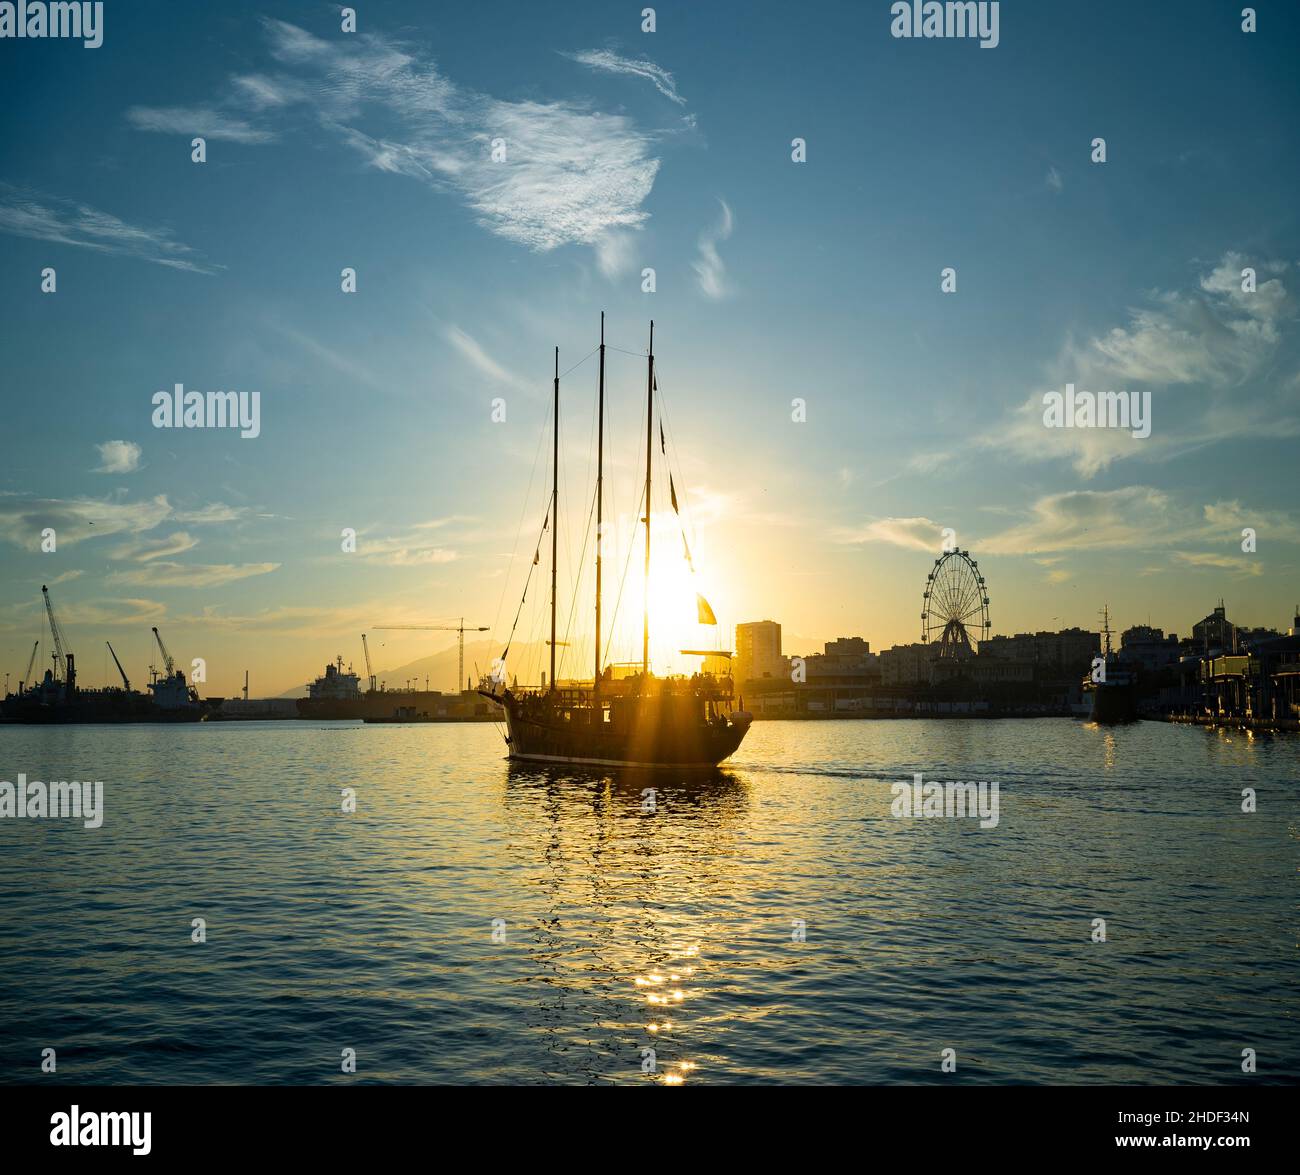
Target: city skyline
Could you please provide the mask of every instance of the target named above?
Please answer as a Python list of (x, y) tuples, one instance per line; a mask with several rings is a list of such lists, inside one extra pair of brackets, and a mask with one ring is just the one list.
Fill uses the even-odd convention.
[[(1222, 596), (1239, 623), (1285, 629), (1297, 596), (1300, 349), (1293, 298), (1300, 247), (1288, 61), (1300, 15), (1277, 11), (1251, 36), (1211, 4), (1100, 5), (1064, 44), (1048, 13), (1005, 10), (996, 47), (893, 38), (888, 5), (835, 5), (796, 38), (781, 13), (744, 12), (745, 54), (733, 52), (734, 16), (659, 5), (656, 32), (593, 4), (556, 14), (522, 11), (504, 28), (481, 12), (430, 13), (399, 2), (343, 33), (332, 10), (261, 12), (240, 4), (158, 20), (159, 4), (107, 11), (100, 48), (30, 41), (0, 83), (10, 101), (39, 99), (49, 118), (13, 126), (0, 153), (0, 210), (9, 420), (0, 473), (0, 659), (16, 681), (43, 623), (39, 586), (49, 583), (73, 644), (98, 652), (106, 638), (136, 672), (151, 659), (155, 623), (182, 664), (203, 656), (210, 693), (236, 695), (247, 668), (271, 695), (313, 678), (338, 651), (359, 662), (359, 636), (380, 626), (462, 616), (505, 637), (546, 507), (537, 485), (520, 511), (549, 411), (552, 347), (559, 345), (562, 380), (562, 574), (571, 589), (582, 561), (599, 312), (608, 311), (611, 542), (621, 561), (632, 543), (644, 446), (644, 334), (652, 317), (682, 512), (697, 574), (664, 572), (682, 608), (706, 595), (725, 635), (746, 616), (772, 616), (810, 645), (855, 632), (879, 649), (918, 640), (921, 588), (950, 528), (988, 576), (993, 634), (1091, 626), (1105, 604), (1120, 627), (1149, 622), (1182, 635)], [(258, 432), (154, 427), (155, 394), (175, 388), (258, 394)], [(1047, 428), (1042, 397), (1069, 391), (1148, 394), (1145, 429)], [(396, 666), (449, 646), (455, 637), (390, 634), (380, 655)], [(673, 514), (657, 499), (656, 550), (677, 556)], [(187, 70), (139, 74), (137, 62), (183, 54)], [(586, 656), (587, 603), (574, 609), (572, 656)], [(889, 121), (881, 95), (908, 93), (907, 126)], [(984, 114), (969, 126), (948, 98), (959, 89)], [(662, 665), (707, 635), (661, 643)], [(611, 643), (639, 655), (636, 620)], [(103, 675), (99, 656), (82, 656), (88, 683)], [(206, 163), (191, 162), (193, 137), (205, 137)]]

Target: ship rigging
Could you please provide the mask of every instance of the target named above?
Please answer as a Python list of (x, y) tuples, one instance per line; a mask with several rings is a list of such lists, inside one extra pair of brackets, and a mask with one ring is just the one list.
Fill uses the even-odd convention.
[[(651, 670), (651, 576), (656, 379), (653, 322), (647, 355), (645, 472), (638, 523), (645, 526), (641, 657), (639, 666), (616, 666), (603, 660), (608, 647), (602, 643), (606, 341), (602, 313), (599, 355), (595, 513), (595, 657), (591, 682), (560, 682), (557, 671), (558, 649), (563, 646), (558, 629), (560, 368), (557, 347), (554, 366), (551, 488), (541, 535), (550, 530), (549, 671), (540, 689), (506, 685), (506, 663), (533, 572), (542, 555), (539, 541), (506, 646), (491, 675), (480, 681), (480, 692), (505, 708), (506, 741), (511, 759), (613, 766), (712, 768), (736, 751), (747, 731), (753, 716), (734, 704), (730, 670), (720, 677), (703, 672), (688, 676), (657, 677)], [(707, 601), (696, 596), (700, 622), (716, 623)], [(669, 472), (669, 490), (673, 511), (679, 514), (676, 487)], [(683, 550), (690, 565), (689, 547), (683, 531)], [(729, 653), (709, 653), (725, 663)], [(660, 447), (666, 452), (660, 420)]]

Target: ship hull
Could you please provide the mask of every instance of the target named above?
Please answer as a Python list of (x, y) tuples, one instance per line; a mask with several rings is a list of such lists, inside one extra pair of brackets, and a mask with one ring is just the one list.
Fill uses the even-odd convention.
[(1135, 690), (1130, 686), (1112, 686), (1100, 685), (1092, 691), (1092, 705), (1090, 720), (1100, 725), (1115, 725), (1128, 723), (1138, 720)]
[(615, 730), (605, 723), (575, 723), (525, 717), (511, 700), (505, 702), (510, 760), (612, 767), (667, 767), (681, 769), (711, 769), (732, 755), (739, 748), (749, 724), (655, 721), (653, 715)]
[(321, 699), (301, 698), (296, 700), (297, 717), (301, 719), (323, 721), (391, 722), (397, 710), (412, 710), (417, 721), (450, 722), (496, 721), (500, 718), (495, 706), (485, 706), (478, 702), (465, 703), (455, 695), (429, 691), (394, 691), (369, 692), (358, 698)]
[(140, 705), (84, 705), (76, 703), (55, 705), (17, 704), (0, 708), (0, 721), (9, 724), (25, 724), (32, 725), (65, 724), (181, 723), (201, 721), (203, 714), (201, 707), (181, 710), (163, 710), (150, 706), (147, 701)]

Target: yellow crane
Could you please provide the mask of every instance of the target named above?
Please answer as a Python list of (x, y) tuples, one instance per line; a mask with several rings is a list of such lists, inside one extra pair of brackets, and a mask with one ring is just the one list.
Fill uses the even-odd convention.
[(465, 681), (463, 664), (464, 660), (464, 635), (465, 631), (478, 632), (490, 631), (488, 626), (466, 627), (462, 616), (457, 625), (412, 624), (408, 625), (375, 626), (377, 631), (412, 631), (410, 630), (456, 632), (458, 636), (458, 661), (457, 694), (463, 689), (461, 684)]

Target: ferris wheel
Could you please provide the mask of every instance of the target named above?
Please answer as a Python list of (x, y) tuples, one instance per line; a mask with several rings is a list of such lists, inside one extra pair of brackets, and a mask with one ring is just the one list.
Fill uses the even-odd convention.
[(969, 552), (954, 548), (937, 559), (927, 578), (923, 599), (922, 624), (922, 640), (926, 645), (938, 643), (938, 655), (942, 658), (964, 657), (973, 653), (979, 643), (990, 634), (989, 599), (985, 582)]

